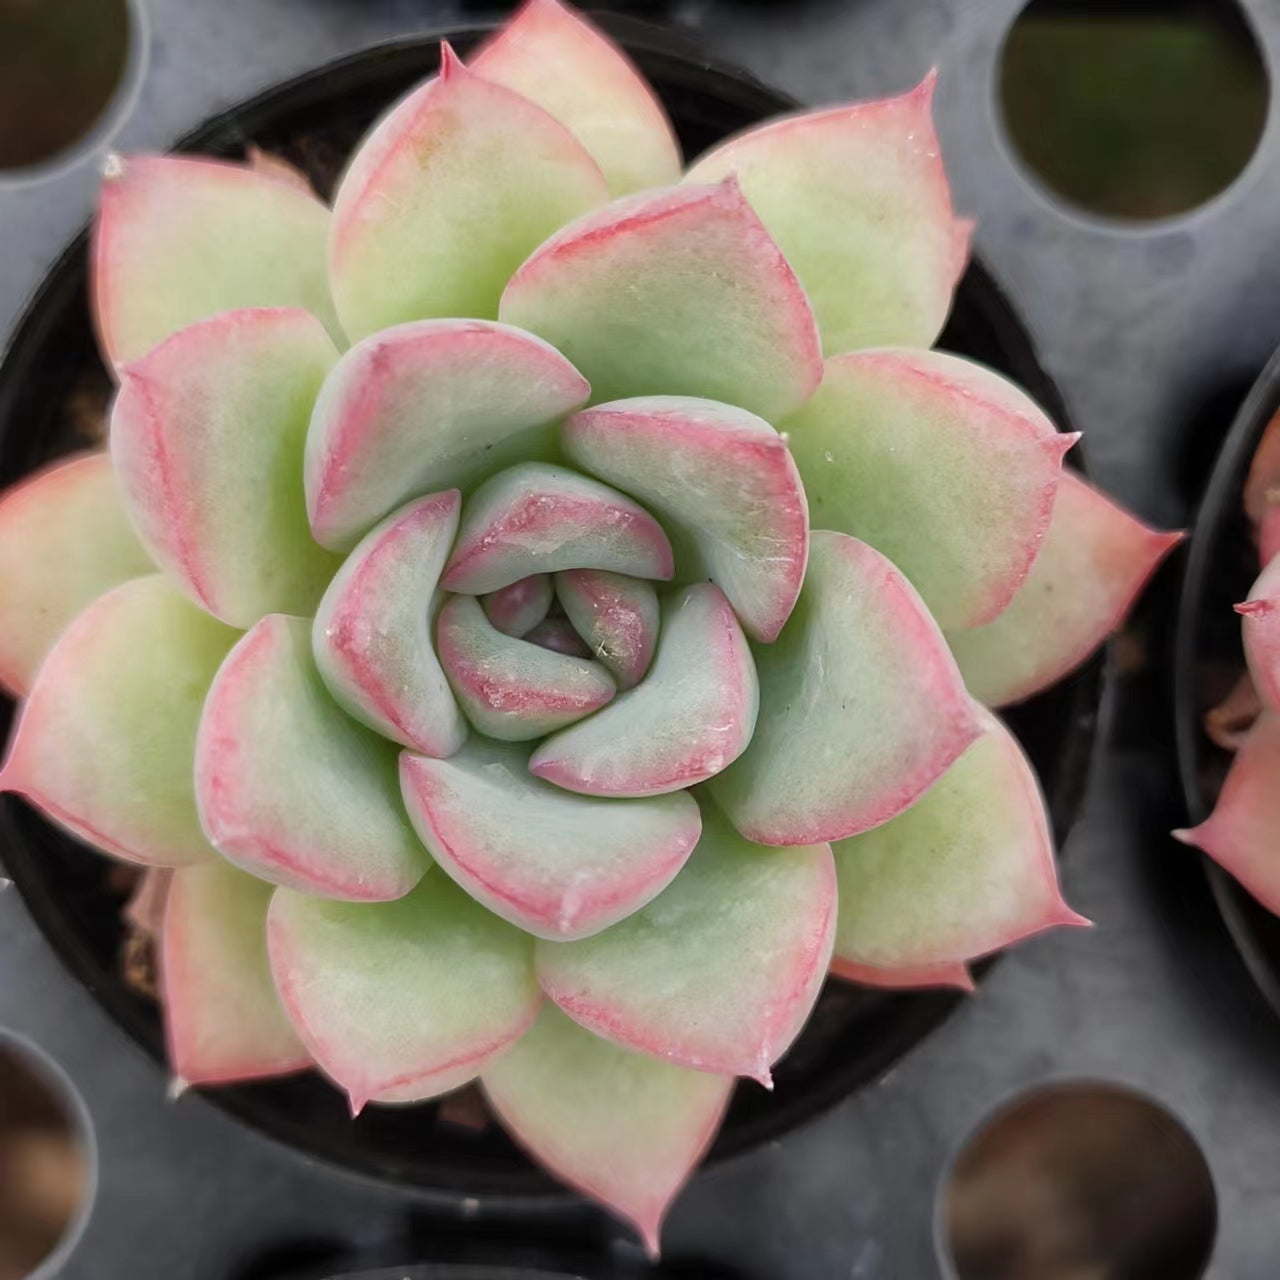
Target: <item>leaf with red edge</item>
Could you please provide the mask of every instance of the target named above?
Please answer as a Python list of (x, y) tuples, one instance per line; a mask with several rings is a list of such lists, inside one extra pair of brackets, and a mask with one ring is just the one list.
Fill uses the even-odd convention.
[(713, 1139), (733, 1089), (733, 1077), (695, 1071), (621, 1048), (575, 1024), (552, 1005), (546, 1005), (534, 1025), (512, 1049), (486, 1068), (481, 1078), (486, 1095), (513, 1136), (556, 1177), (634, 1224), (652, 1257), (658, 1256), (661, 1225), (667, 1210)]
[(134, 155), (109, 158), (92, 236), (91, 267), (94, 313), (101, 351), (108, 366), (133, 362), (183, 327), (226, 310), (261, 307), (301, 307), (318, 317), (337, 341), (342, 337), (330, 300), (325, 258), (331, 216), (323, 203), (291, 182), (246, 166), (187, 156)]
[(537, 972), (543, 991), (575, 1021), (620, 1045), (702, 1071), (749, 1076), (770, 1087), (770, 1067), (785, 1052), (808, 1018), (829, 965), (836, 920), (836, 875), (828, 845), (782, 851), (754, 846), (738, 835), (713, 806), (703, 805), (703, 835), (683, 871), (654, 901), (620, 923), (586, 940), (537, 943)]
[(883, 968), (844, 961), (838, 956), (833, 956), (830, 972), (833, 976), (859, 985), (890, 990), (906, 990), (936, 987), (948, 987), (971, 993), (977, 988), (965, 962), (953, 962), (897, 968)]
[(92, 453), (54, 462), (0, 495), (0, 685), (17, 696), (28, 693), (40, 664), (66, 625), (98, 596), (130, 578), (154, 572), (154, 567), (131, 527), (106, 453)]
[(554, 598), (553, 580), (548, 574), (535, 574), (519, 580), (482, 597), (481, 603), (489, 620), (497, 630), (512, 636), (523, 636), (546, 618)]
[(168, 890), (161, 948), (162, 993), (170, 1067), (181, 1082), (194, 1085), (230, 1083), (283, 1075), (310, 1067), (313, 1062), (281, 1007), (269, 969), (266, 940), (266, 917), (273, 886), (237, 870), (221, 859), (175, 871)]
[(698, 839), (702, 824), (696, 802), (685, 792), (628, 802), (576, 796), (530, 776), (528, 769), (529, 750), (474, 740), (449, 760), (434, 760), (404, 752), (399, 765), (404, 800), (416, 830), (441, 867), (477, 900), (503, 918), (538, 937), (569, 939), (595, 934), (649, 902), (680, 870)]
[(438, 871), (403, 899), (381, 904), (332, 902), (284, 889), (276, 890), (269, 909), (267, 934), (271, 968), (286, 1011), (317, 1064), (348, 1094), (354, 1115), (370, 1100), (408, 1102), (440, 1095), (472, 1079), (531, 1026), (541, 1003), (532, 965), (533, 940), (479, 906)]
[(389, 901), (410, 892), (430, 863), (400, 806), (395, 747), (355, 722), (332, 701), (317, 672), (311, 652), (310, 621), (270, 614), (244, 635), (222, 664), (205, 703), (196, 746), (195, 784), (201, 819), (209, 839), (229, 861), (264, 879), (326, 897), (363, 901)]
[(844, 534), (816, 530), (811, 536), (809, 570), (796, 608), (775, 644), (755, 649), (761, 692), (760, 712), (752, 742), (740, 759), (711, 782), (711, 790), (735, 825), (748, 838), (764, 844), (808, 844), (845, 837), (884, 823), (908, 807), (940, 777), (981, 731), (976, 712), (938, 627), (906, 578), (878, 551)]
[(66, 829), (106, 853), (148, 865), (177, 866), (214, 857), (198, 819), (191, 774), (197, 727), (205, 694), (237, 634), (194, 606), (158, 574), (125, 582), (95, 601), (69, 625), (47, 657), (21, 713), (0, 778), (0, 789), (24, 796)]
[(648, 581), (602, 570), (580, 569), (558, 573), (555, 578), (556, 595), (575, 630), (599, 660), (614, 676), (621, 691), (634, 687), (647, 673), (656, 650), (660, 620), (660, 609), (656, 591)]
[(314, 542), (308, 525), (301, 474), (303, 451), (312, 404), (338, 353), (318, 320), (302, 310), (233, 310), (188, 326), (124, 369), (109, 428), (111, 454), (132, 521), (151, 555), (197, 602), (224, 621), (244, 629), (269, 612), (311, 613), (340, 562)]
[(930, 348), (943, 328), (956, 284), (967, 263), (972, 224), (956, 219), (931, 112), (936, 74), (931, 72), (917, 88), (901, 96), (797, 114), (768, 122), (718, 146), (692, 166), (685, 181), (706, 184), (735, 174), (746, 196), (795, 269), (813, 304), (828, 355), (882, 344)]
[(1280, 557), (1268, 563), (1251, 587), (1247, 601), (1235, 606), (1237, 612), (1242, 615), (1242, 635), (1247, 664), (1255, 686), (1265, 705), (1280, 712)]
[(1062, 471), (1048, 529), (1030, 573), (1002, 613), (983, 627), (948, 632), (947, 638), (971, 694), (994, 708), (1022, 701), (1064, 677), (1082, 663), (1121, 622), (1154, 569), (1183, 535), (1150, 529), (1075, 474)]
[(809, 499), (811, 526), (848, 533), (874, 545), (907, 574), (942, 627), (954, 629), (983, 625), (1004, 610), (1029, 573), (1049, 523), (1064, 454), (1079, 437), (1060, 433), (1028, 396), (990, 370), (946, 353), (884, 349), (828, 359), (822, 388), (803, 410), (784, 424)]
[(607, 184), (594, 160), (561, 123), (525, 97), (466, 70), (446, 42), (441, 49), (441, 74), (410, 92), (376, 124), (348, 166), (335, 196), (329, 255), (330, 282), (339, 317), (352, 340), (397, 323), (434, 317), (496, 317), (503, 285), (527, 255), (561, 226), (607, 200)]
[(586, 20), (556, 0), (529, 0), (470, 61), (471, 68), (486, 79), (502, 84), (538, 104), (567, 127), (599, 164), (614, 197), (678, 181), (681, 169), (680, 151), (668, 119), (654, 92), (620, 47)]
[(628, 197), (576, 221), (538, 248), (513, 276), (502, 297), (500, 318), (540, 334), (565, 354), (591, 383), (593, 402), (656, 394), (699, 396), (741, 406), (770, 420), (801, 407), (821, 379), (821, 352), (812, 312), (794, 273), (731, 179), (714, 188), (679, 187)]

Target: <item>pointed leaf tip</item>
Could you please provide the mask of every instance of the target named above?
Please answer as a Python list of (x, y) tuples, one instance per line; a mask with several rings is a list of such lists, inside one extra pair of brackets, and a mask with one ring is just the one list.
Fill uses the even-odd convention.
[(448, 40), (442, 40), (440, 47), (440, 73), (442, 80), (447, 82), (457, 75), (465, 72), (466, 68)]

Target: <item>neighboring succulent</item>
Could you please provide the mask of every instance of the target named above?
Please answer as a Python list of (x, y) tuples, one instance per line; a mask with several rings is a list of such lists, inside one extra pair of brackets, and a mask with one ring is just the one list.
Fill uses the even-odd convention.
[(445, 45), (441, 72), (386, 114), (351, 160), (330, 212), (280, 166), (139, 155), (109, 165), (93, 240), (93, 299), (103, 354), (119, 378), (109, 450), (43, 471), (0, 503), (0, 672), (26, 701), (0, 782), (96, 848), (148, 867), (173, 867), (162, 928), (162, 992), (174, 1073), (199, 1085), (319, 1067), (361, 1106), (429, 1098), (476, 1078), (513, 1135), (556, 1175), (631, 1219), (654, 1249), (663, 1212), (714, 1134), (737, 1075), (762, 1081), (802, 1028), (829, 969), (874, 986), (970, 985), (967, 962), (1047, 926), (1081, 922), (1062, 902), (1038, 783), (1012, 736), (985, 708), (1024, 699), (1079, 664), (1112, 627), (1172, 539), (1145, 529), (1060, 465), (1071, 443), (1023, 393), (981, 366), (931, 351), (966, 260), (970, 226), (954, 218), (930, 114), (932, 78), (904, 97), (784, 118), (721, 145), (685, 173), (663, 109), (619, 50), (553, 0), (534, 0), (465, 68)]

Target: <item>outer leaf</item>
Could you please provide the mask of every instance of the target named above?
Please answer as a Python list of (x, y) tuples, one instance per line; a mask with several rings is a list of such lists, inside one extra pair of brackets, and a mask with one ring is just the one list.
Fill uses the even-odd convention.
[(449, 761), (434, 760), (406, 753), (401, 757), (400, 774), (405, 803), (418, 834), (444, 870), (477, 900), (503, 918), (538, 937), (566, 939), (588, 936), (620, 920), (652, 899), (678, 873), (698, 839), (702, 824), (695, 801), (685, 792), (633, 802), (577, 797), (530, 776), (527, 750), (474, 741)]
[(272, 886), (235, 869), (219, 858), (208, 863), (182, 869), (171, 878), (164, 919), (161, 965), (169, 1063), (178, 1079), (189, 1084), (220, 1084), (280, 1075), (310, 1067), (312, 1062), (280, 1005), (270, 972), (266, 943), (266, 916)]
[(621, 1048), (583, 1029), (548, 1004), (530, 1031), (506, 1054), (487, 1067), (481, 1079), (489, 1099), (515, 1138), (560, 1179), (633, 1223), (656, 1258), (664, 1214), (714, 1138), (733, 1088), (733, 1078), (693, 1071)]
[(314, 397), (338, 354), (320, 323), (304, 311), (280, 309), (227, 312), (189, 326), (122, 371), (122, 386), (112, 413), (110, 439), (113, 460), (134, 526), (155, 559), (196, 601), (227, 623), (244, 628), (271, 611), (311, 613), (339, 562), (313, 542), (307, 522), (301, 476), (303, 446)]
[(374, 905), (331, 902), (281, 889), (274, 895), (267, 920), (271, 967), (283, 1002), (301, 1037), (321, 1067), (348, 1093), (354, 1115), (370, 1100), (412, 1101), (449, 1091), (472, 1078), (533, 1023), (540, 1001), (532, 966), (532, 940), (477, 906), (444, 876), (435, 873), (400, 901)]
[(305, 474), (308, 511), (316, 539), (334, 549), (347, 549), (374, 523), (412, 496), (454, 487), (466, 488), (514, 462), (553, 453), (554, 421), (586, 401), (590, 386), (552, 346), (528, 333), (489, 321), (449, 319), (402, 324), (364, 339), (342, 357), (321, 390), (307, 436)]
[(703, 806), (703, 836), (683, 872), (647, 907), (593, 938), (567, 943), (538, 942), (536, 967), (544, 992), (577, 1022), (623, 1046), (707, 1072), (750, 1075), (769, 1087), (771, 1065), (784, 1053), (805, 1022), (826, 975), (835, 927), (835, 875), (830, 850), (824, 845), (784, 852), (754, 847), (738, 835), (715, 809)]
[(447, 590), (479, 595), (495, 591), (533, 573), (579, 568), (604, 569), (640, 577), (667, 580), (673, 575), (672, 549), (659, 523), (626, 495), (572, 471), (540, 463), (525, 463), (510, 468), (485, 483), (467, 503), (455, 548), (441, 583)]
[(1280, 503), (1280, 414), (1276, 414), (1267, 425), (1255, 451), (1245, 485), (1244, 504), (1247, 515), (1255, 525), (1262, 523), (1270, 510)]
[(680, 578), (707, 577), (725, 592), (750, 638), (767, 643), (773, 642), (793, 608), (804, 576), (808, 545), (808, 509), (803, 484), (783, 438), (767, 423), (744, 410), (694, 398), (660, 396), (616, 402), (575, 414), (565, 425), (562, 438), (569, 459), (638, 498), (661, 517), (684, 554), (677, 557)]
[(1280, 559), (1273, 559), (1262, 571), (1250, 590), (1248, 600), (1236, 606), (1236, 611), (1243, 616), (1242, 628), (1243, 642), (1250, 675), (1265, 705), (1275, 711), (1280, 710)]
[(751, 653), (726, 597), (712, 584), (693, 584), (666, 601), (658, 651), (651, 671), (639, 685), (615, 699), (606, 710), (545, 740), (531, 756), (530, 772), (568, 790), (590, 795), (626, 797), (652, 796), (692, 786), (717, 774), (742, 754), (754, 731), (760, 694)]
[(476, 598), (458, 595), (447, 600), (438, 617), (437, 640), (440, 662), (468, 720), (481, 734), (504, 741), (532, 740), (590, 714), (613, 698), (616, 686), (606, 670), (598, 663), (552, 650), (527, 641), (505, 635), (492, 627)]
[(678, 181), (682, 165), (679, 149), (667, 116), (645, 80), (620, 48), (580, 16), (555, 0), (529, 0), (471, 61), (472, 69), (487, 79), (507, 86), (545, 109), (567, 127), (599, 164), (614, 197)]
[(1063, 471), (1045, 540), (1028, 576), (1008, 606), (996, 619), (977, 629), (950, 632), (947, 638), (971, 694), (992, 707), (1018, 702), (1051, 685), (1081, 664), (1121, 622), (1156, 566), (1183, 535), (1151, 530), (1073, 473)]
[(567, 570), (556, 575), (555, 582), (557, 596), (569, 620), (597, 657), (613, 674), (621, 691), (635, 686), (647, 672), (656, 649), (660, 619), (659, 602), (654, 588), (645, 580), (600, 570)]
[(248, 632), (226, 658), (209, 692), (200, 724), (195, 763), (196, 794), (204, 827), (210, 840), (229, 860), (265, 880), (329, 897), (365, 901), (391, 900), (407, 893), (421, 877), (429, 862), (399, 806), (395, 747), (352, 721), (329, 697), (313, 664), (309, 621), (270, 614)]
[(213, 854), (198, 822), (192, 784), (192, 764), (197, 724), (206, 690), (237, 635), (190, 604), (158, 574), (123, 583), (93, 603), (66, 629), (44, 663), (20, 717), (0, 779), (0, 789), (23, 795), (70, 832), (109, 854), (148, 865), (175, 866), (209, 859)]
[(888, 989), (914, 989), (932, 987), (953, 987), (966, 992), (973, 992), (976, 988), (967, 966), (963, 961), (899, 968), (880, 968), (848, 962), (834, 955), (831, 967), (831, 975), (859, 985)]
[(935, 342), (949, 311), (954, 287), (967, 262), (972, 225), (955, 219), (931, 112), (936, 73), (931, 73), (914, 91), (898, 97), (800, 114), (767, 123), (721, 145), (691, 167), (687, 182), (712, 183), (734, 173), (747, 197), (792, 264), (811, 299), (828, 354), (888, 344), (928, 348)]
[(444, 43), (440, 75), (410, 93), (380, 121), (359, 148), (341, 182), (335, 200), (329, 259), (333, 296), (344, 327), (353, 340), (400, 322), (435, 317), (495, 317), (504, 284), (523, 259), (556, 229), (607, 199), (606, 183), (593, 159), (561, 124), (524, 97), (467, 71)]
[(834, 844), (840, 900), (835, 949), (840, 963), (916, 974), (937, 981), (940, 973), (953, 975), (961, 963), (1053, 926), (1088, 923), (1065, 906), (1059, 890), (1049, 824), (1035, 775), (1013, 736), (998, 720), (983, 713), (983, 734), (913, 806), (885, 825)]
[(562, 351), (591, 382), (594, 402), (654, 394), (701, 396), (738, 405), (771, 420), (804, 404), (821, 378), (821, 357), (816, 327), (807, 300), (789, 265), (731, 180), (713, 188), (674, 188), (627, 198), (574, 223), (539, 248), (511, 279), (501, 299), (501, 318), (538, 333)]
[(481, 603), (489, 620), (497, 630), (512, 636), (523, 636), (546, 618), (554, 597), (553, 582), (549, 575), (536, 573), (482, 597)]
[(370, 532), (350, 556), (324, 594), (312, 628), (312, 648), (319, 673), (335, 699), (354, 717), (384, 736), (430, 755), (449, 756), (463, 744), (467, 730), (432, 644), (432, 607), (438, 580), (456, 533), (461, 503), (459, 492), (452, 490), (411, 501)]
[(342, 336), (330, 301), (325, 259), (330, 214), (321, 202), (292, 183), (244, 166), (188, 157), (136, 155), (109, 158), (91, 245), (94, 313), (100, 345), (107, 365), (133, 362), (183, 327), (226, 310), (260, 307), (302, 307), (321, 319), (337, 340)]
[(54, 462), (0, 496), (0, 685), (17, 696), (29, 691), (39, 665), (67, 624), (95, 598), (127, 579), (151, 572), (154, 568), (131, 528), (106, 453), (94, 453)]
[(1063, 456), (1077, 436), (1056, 433), (1048, 419), (1027, 397), (995, 374), (957, 357), (935, 352), (882, 349), (829, 359), (822, 387), (812, 401), (786, 424), (790, 445), (808, 493), (812, 525), (848, 533), (873, 544), (907, 574), (943, 628), (980, 626), (1002, 612), (1027, 576), (1048, 526)]
[(756, 649), (761, 691), (760, 717), (750, 746), (738, 762), (716, 778), (711, 789), (736, 827), (748, 838), (765, 844), (808, 844), (848, 836), (886, 822), (916, 801), (981, 732), (976, 714), (939, 630), (906, 578), (876, 550), (845, 535), (820, 530), (811, 536), (809, 571), (797, 607), (775, 645)]

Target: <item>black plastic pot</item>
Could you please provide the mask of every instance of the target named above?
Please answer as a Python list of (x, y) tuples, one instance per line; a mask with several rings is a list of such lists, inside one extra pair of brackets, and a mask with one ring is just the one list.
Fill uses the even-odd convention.
[[(316, 1075), (209, 1092), (210, 1101), (248, 1125), (312, 1158), (455, 1205), (465, 1197), (482, 1196), (529, 1208), (567, 1194), (527, 1160), (494, 1125), (480, 1133), (442, 1123), (433, 1104), (405, 1110), (372, 1108), (353, 1122), (340, 1095)], [(798, 1044), (776, 1070), (773, 1094), (749, 1084), (739, 1088), (710, 1159), (724, 1158), (778, 1137), (879, 1076), (942, 1021), (963, 998), (949, 993), (901, 994), (869, 991), (831, 982)], [(86, 293), (86, 253), (83, 235), (60, 257), (20, 323), (0, 371), (0, 481), (10, 483), (36, 465), (68, 449), (94, 443), (110, 388), (93, 344)], [(301, 166), (323, 193), (330, 188), (346, 156), (376, 114), (438, 65), (438, 43), (425, 38), (379, 47), (290, 81), (208, 122), (180, 142), (180, 149), (239, 157), (250, 141)], [(67, 965), (124, 1028), (160, 1061), (163, 1051), (159, 1011), (120, 979), (118, 898), (110, 892), (109, 865), (14, 800), (0, 806), (0, 846), (6, 866), (41, 929)], [(661, 33), (611, 22), (666, 103), (689, 155), (752, 123), (795, 105), (740, 72), (709, 65)], [(1010, 715), (1010, 720), (1040, 773), (1060, 842), (1065, 837), (1084, 787), (1101, 684), (1100, 660)], [(1062, 398), (1039, 364), (1027, 333), (1000, 289), (979, 262), (963, 280), (942, 345), (996, 367), (1024, 386), (1064, 430), (1071, 428)], [(462, 52), (480, 35), (473, 29), (450, 34)]]

